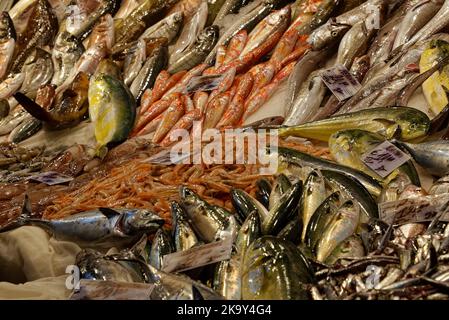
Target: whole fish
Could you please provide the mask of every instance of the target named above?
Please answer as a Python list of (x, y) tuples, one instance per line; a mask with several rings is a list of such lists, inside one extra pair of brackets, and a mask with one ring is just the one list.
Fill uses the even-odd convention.
[(42, 122), (39, 120), (29, 115), (30, 116), (26, 119), (19, 125), (13, 130), (11, 132), (8, 137), (8, 141), (9, 141), (16, 144), (21, 142), (32, 136), (39, 131), (42, 127)]
[(430, 21), (422, 27), (419, 31), (415, 33), (411, 39), (401, 46), (397, 48), (397, 52), (400, 50), (404, 52), (410, 49), (414, 44), (431, 36), (435, 34), (444, 28), (449, 24), (449, 0), (445, 0), (444, 4), (442, 5), (440, 9)]
[(25, 120), (29, 115), (23, 108), (19, 107), (14, 110), (11, 111), (7, 116), (0, 120), (0, 135), (3, 135), (8, 134)]
[(319, 69), (320, 65), (330, 56), (333, 51), (327, 48), (322, 50), (316, 51), (310, 51), (305, 54), (298, 62), (295, 66), (288, 80), (288, 88), (286, 98), (286, 102), (288, 113), (290, 111), (294, 103), (298, 97), (299, 93), (303, 87), (303, 83), (307, 80), (312, 72)]
[(83, 279), (105, 281), (113, 281), (129, 283), (143, 283), (147, 281), (143, 269), (141, 269), (139, 262), (129, 260), (126, 256), (121, 253), (117, 254), (113, 260), (111, 256), (105, 255), (95, 250), (89, 249), (84, 249), (77, 254), (75, 264), (79, 267), (80, 277)]
[(177, 60), (189, 49), (193, 46), (203, 30), (206, 25), (208, 7), (206, 2), (202, 2), (196, 11), (193, 17), (186, 22), (176, 42), (173, 46), (170, 51), (171, 54), (170, 61), (171, 64)]
[(13, 56), (16, 42), (16, 34), (14, 26), (12, 21), (10, 17), (7, 12), (2, 12), (1, 11), (0, 18), (0, 81), (6, 75)]
[(25, 78), (25, 74), (23, 73), (18, 73), (10, 75), (1, 82), (0, 83), (0, 99), (6, 99), (10, 97), (16, 93), (20, 88)]
[(145, 234), (153, 233), (163, 225), (164, 220), (149, 210), (139, 209), (103, 208), (76, 214), (62, 218), (50, 220), (30, 218), (30, 204), (27, 196), (21, 216), (16, 220), (2, 228), (0, 232), (4, 232), (10, 230), (26, 225), (31, 225), (40, 227), (50, 233), (57, 239), (74, 242), (82, 246), (93, 248), (103, 248), (120, 247), (125, 246), (137, 241)]
[(394, 39), (393, 50), (407, 42), (416, 33), (427, 23), (431, 20), (440, 9), (443, 4), (443, 0), (435, 0), (431, 1), (427, 0), (422, 0), (424, 1), (420, 1), (408, 11), (399, 26), (395, 40)]
[(286, 115), (285, 114), (284, 126), (295, 126), (304, 123), (317, 112), (326, 94), (327, 88), (321, 78), (321, 70), (318, 70), (311, 73), (308, 78), (303, 84), (294, 102)]
[(259, 221), (264, 221), (268, 216), (268, 212), (267, 208), (263, 205), (256, 199), (252, 197), (244, 191), (239, 189), (232, 189), (231, 192), (231, 200), (236, 212), (239, 216), (241, 221), (246, 221), (249, 215), (253, 212), (257, 212), (259, 216)]
[(203, 62), (206, 57), (211, 51), (214, 47), (218, 39), (219, 31), (217, 26), (213, 25), (203, 30), (203, 32), (199, 35), (197, 39), (190, 49), (188, 49), (182, 57), (172, 63), (168, 70), (172, 74), (176, 73), (183, 70), (188, 70), (194, 67)]
[(396, 135), (399, 138), (406, 141), (425, 136), (429, 130), (430, 126), (430, 120), (426, 114), (416, 109), (405, 107), (393, 107), (389, 108), (375, 108), (336, 116), (326, 119), (291, 127), (282, 127), (278, 129), (280, 136), (298, 136), (323, 141), (327, 141), (332, 134), (338, 131), (346, 129), (363, 129), (368, 131), (380, 133), (388, 139)]
[(278, 8), (283, 2), (283, 0), (263, 0), (263, 2), (255, 8), (249, 12), (238, 19), (232, 26), (228, 27), (224, 33), (220, 37), (215, 47), (209, 54), (205, 60), (205, 63), (211, 65), (215, 59), (216, 53), (218, 46), (224, 45), (226, 46), (231, 40), (234, 36), (242, 30), (246, 30), (248, 33), (262, 20), (274, 9)]
[(153, 88), (154, 83), (158, 74), (164, 69), (168, 61), (168, 51), (165, 38), (161, 38), (161, 42), (158, 44), (156, 44), (156, 48), (151, 52), (142, 68), (130, 86), (130, 90), (136, 99), (138, 104), (145, 90)]
[(422, 166), (427, 171), (433, 175), (441, 177), (449, 173), (449, 141), (445, 140), (434, 141), (424, 142), (417, 144), (408, 143), (397, 141), (394, 142), (407, 150), (418, 164)]
[(329, 222), (329, 226), (323, 232), (322, 238), (320, 240), (317, 245), (317, 260), (323, 262), (325, 261), (338, 245), (352, 235), (353, 235), (357, 228), (359, 223), (360, 213), (359, 206), (351, 200), (349, 200), (340, 207), (336, 213), (334, 218)]
[(233, 216), (229, 213), (221, 210), (217, 210), (212, 206), (203, 200), (191, 190), (184, 186), (183, 185), (180, 189), (181, 204), (186, 211), (189, 218), (192, 222), (192, 226), (196, 232), (196, 233), (203, 241), (210, 242), (230, 236), (232, 236), (235, 231), (236, 226), (236, 222)]
[(134, 98), (125, 85), (120, 81), (108, 75), (100, 74), (92, 77), (90, 80), (88, 95), (89, 103), (89, 116), (95, 127), (95, 136), (99, 147), (98, 152), (99, 155), (103, 154), (104, 148), (113, 143), (120, 143), (127, 139), (134, 125), (136, 114), (136, 103)]
[(52, 58), (55, 72), (51, 83), (57, 86), (61, 85), (68, 77), (72, 71), (75, 66), (76, 62), (80, 59), (84, 51), (84, 48), (80, 41), (74, 36), (67, 32), (63, 32), (58, 34), (57, 39), (56, 37), (55, 45), (52, 51)]
[(306, 166), (326, 170), (335, 171), (347, 175), (362, 183), (367, 190), (375, 197), (379, 196), (382, 190), (382, 188), (376, 180), (362, 172), (353, 169), (349, 167), (340, 165), (334, 162), (314, 157), (302, 152), (283, 147), (279, 147), (278, 150), (279, 159), (280, 163), (296, 165), (302, 167)]
[(297, 209), (302, 195), (302, 182), (298, 182), (289, 189), (286, 193), (282, 195), (278, 202), (270, 209), (268, 217), (262, 222), (262, 230), (263, 234), (267, 235), (271, 235), (278, 234), (282, 229), (291, 219), (291, 218), (296, 216)]
[(38, 90), (42, 86), (48, 84), (51, 80), (54, 73), (54, 69), (52, 59), (50, 54), (44, 50), (36, 48), (33, 52), (27, 59), (24, 64), (22, 71), (25, 75), (24, 82), (23, 80), (21, 92), (32, 98), (35, 98)]
[(299, 214), (303, 224), (303, 228), (301, 234), (301, 241), (304, 242), (305, 240), (308, 223), (318, 207), (322, 204), (326, 198), (326, 191), (325, 182), (322, 174), (317, 170), (313, 170), (309, 175), (306, 180), (304, 184), (304, 189), (299, 208)]
[(382, 0), (374, 0), (370, 1), (366, 1), (362, 4), (334, 18), (329, 19), (327, 22), (312, 32), (307, 42), (312, 46), (313, 50), (320, 50), (336, 42), (354, 25), (362, 21), (366, 21), (369, 16), (374, 12), (383, 12), (388, 1)]
[(338, 163), (348, 166), (363, 172), (382, 182), (384, 186), (400, 172), (406, 174), (415, 186), (420, 186), (419, 177), (411, 161), (409, 161), (402, 165), (384, 178), (368, 167), (362, 160), (363, 155), (372, 150), (377, 146), (384, 142), (385, 138), (381, 135), (363, 130), (356, 129), (340, 131), (332, 135), (329, 139), (329, 147), (331, 153)]
[(170, 205), (173, 222), (173, 231), (172, 233), (175, 251), (182, 251), (187, 250), (199, 244), (200, 242), (197, 237), (189, 222), (188, 223), (187, 215), (183, 208), (182, 208), (178, 202), (172, 201)]
[(47, 0), (38, 0), (38, 1), (29, 20), (25, 31), (19, 38), (17, 42), (17, 53), (12, 64), (11, 69), (12, 72), (16, 72), (21, 69), (24, 62), (35, 47), (42, 47), (51, 44), (56, 34), (58, 24), (57, 19), (50, 7)]
[(336, 171), (326, 170), (321, 170), (321, 172), (324, 177), (326, 182), (332, 189), (335, 192), (339, 191), (342, 195), (349, 199), (354, 199), (358, 204), (362, 212), (365, 216), (361, 216), (361, 220), (377, 219), (379, 215), (378, 212), (378, 207), (374, 198), (368, 191), (360, 182), (349, 176), (342, 173)]
[(284, 32), (287, 28), (290, 22), (291, 10), (289, 6), (288, 6), (280, 10), (276, 11), (269, 15), (260, 22), (248, 36), (248, 39), (244, 48), (240, 55), (242, 57), (254, 50), (267, 40), (272, 33), (279, 32)]
[(243, 261), (242, 270), (242, 299), (255, 300), (306, 300), (308, 297), (304, 284), (315, 282), (312, 268), (310, 264), (303, 254), (290, 242), (270, 236), (265, 236), (256, 240), (251, 244)]
[(152, 38), (156, 38), (165, 37), (169, 44), (176, 38), (180, 30), (183, 23), (183, 12), (174, 12), (162, 20), (145, 30), (145, 31), (139, 38), (139, 40), (143, 39)]
[(159, 229), (155, 234), (151, 248), (149, 259), (149, 264), (158, 269), (162, 271), (163, 265), (163, 256), (171, 253), (174, 251), (170, 236), (162, 229)]
[[(342, 39), (339, 47), (337, 56), (336, 65), (344, 65), (348, 69), (350, 69), (353, 63), (355, 58), (364, 55), (367, 49), (371, 39), (374, 34), (375, 36), (376, 30), (373, 28), (366, 28), (366, 21), (362, 21), (357, 23), (346, 33)], [(380, 15), (373, 17), (376, 19), (381, 19)]]
[(115, 26), (117, 47), (137, 40), (146, 29), (159, 21), (161, 13), (179, 0), (146, 0), (129, 14), (129, 16), (125, 19), (120, 20)]

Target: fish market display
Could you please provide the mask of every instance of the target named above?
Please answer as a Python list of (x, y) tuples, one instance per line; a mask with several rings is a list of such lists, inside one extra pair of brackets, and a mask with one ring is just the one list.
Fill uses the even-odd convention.
[[(449, 211), (449, 0), (60, 0), (2, 0), (0, 4), (0, 234), (6, 238), (18, 229), (38, 226), (56, 241), (73, 242), (83, 249), (73, 258), (80, 271), (83, 289), (75, 290), (71, 298), (97, 298), (106, 292), (113, 296), (123, 291), (140, 292), (152, 288), (145, 300), (238, 300), (449, 299)], [(266, 171), (261, 156), (270, 160), (270, 171)], [(0, 279), (0, 285), (16, 280)], [(258, 141), (250, 148), (253, 135)]]

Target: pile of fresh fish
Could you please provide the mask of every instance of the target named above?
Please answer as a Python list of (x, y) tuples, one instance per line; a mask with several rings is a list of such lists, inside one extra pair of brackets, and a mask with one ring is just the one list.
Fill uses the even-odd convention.
[[(0, 134), (7, 143), (0, 145), (0, 181), (16, 182), (38, 171), (50, 171), (53, 164), (69, 163), (67, 151), (46, 165), (51, 157), (38, 148), (28, 150), (16, 146), (42, 131), (66, 130), (90, 121), (96, 144), (91, 151), (73, 149), (69, 153), (80, 161), (64, 172), (75, 177), (95, 157), (104, 159), (112, 147), (137, 136), (159, 147), (169, 147), (178, 140), (179, 129), (191, 131), (195, 122), (201, 123), (200, 129), (271, 128), (283, 139), (298, 137), (329, 145), (330, 161), (287, 147), (279, 147), (275, 155), (279, 162), (277, 175), (258, 179), (256, 196), (236, 188), (227, 193), (232, 201), (232, 211), (208, 202), (186, 186), (179, 186), (179, 197), (170, 203), (171, 224), (150, 210), (133, 208), (130, 204), (115, 208), (102, 208), (50, 220), (33, 217), (27, 197), (21, 216), (0, 229), (2, 233), (26, 225), (40, 226), (60, 240), (72, 241), (85, 248), (76, 259), (84, 280), (153, 284), (152, 299), (449, 299), (449, 95), (449, 0), (40, 0), (13, 0), (0, 3)], [(182, 272), (168, 272), (165, 257), (220, 241), (232, 241), (228, 259)], [(385, 143), (408, 158), (384, 175), (366, 164), (366, 155)], [(427, 191), (422, 182), (424, 174), (432, 180)], [(275, 111), (275, 117), (258, 116), (268, 109)], [(420, 106), (412, 99), (418, 95), (424, 97)]]

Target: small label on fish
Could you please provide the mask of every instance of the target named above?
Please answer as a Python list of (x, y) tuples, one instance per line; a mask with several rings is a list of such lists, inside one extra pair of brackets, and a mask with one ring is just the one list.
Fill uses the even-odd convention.
[(29, 177), (30, 180), (34, 180), (49, 185), (54, 185), (61, 184), (72, 181), (74, 178), (70, 176), (59, 173), (57, 172), (49, 171), (47, 172), (43, 172)]
[(346, 100), (354, 95), (360, 90), (361, 86), (357, 79), (352, 76), (345, 66), (341, 65), (337, 65), (337, 66), (324, 70), (320, 73), (321, 78), (326, 85), (332, 92), (337, 98), (340, 101)]
[(387, 223), (391, 224), (400, 225), (410, 223), (432, 221), (438, 214), (442, 214), (439, 218), (440, 221), (449, 221), (449, 195), (445, 194), (440, 195), (434, 195), (424, 196), (383, 203), (379, 204), (379, 211), (380, 219)]
[(362, 160), (366, 165), (380, 176), (384, 178), (397, 168), (406, 162), (410, 160), (410, 157), (390, 142), (385, 141), (367, 153), (362, 156)]
[(162, 270), (165, 272), (180, 272), (200, 267), (206, 265), (230, 259), (233, 241), (232, 242), (232, 237), (228, 237), (227, 239), (191, 248), (191, 249), (166, 255), (163, 258), (163, 266)]
[(190, 81), (188, 82), (184, 91), (184, 94), (188, 94), (193, 93), (197, 91), (212, 91), (217, 89), (223, 80), (225, 75), (207, 75), (203, 76), (200, 76), (192, 77)]

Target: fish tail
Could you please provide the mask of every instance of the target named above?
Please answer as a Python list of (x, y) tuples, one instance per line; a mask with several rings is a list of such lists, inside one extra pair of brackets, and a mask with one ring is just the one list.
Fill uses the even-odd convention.
[(49, 112), (43, 108), (38, 104), (24, 94), (20, 92), (16, 92), (13, 96), (26, 111), (39, 120), (46, 122), (52, 122), (52, 118)]
[(23, 226), (27, 224), (31, 218), (31, 212), (32, 212), (30, 199), (29, 198), (27, 194), (25, 194), (25, 197), (24, 202), (22, 206), (22, 210), (20, 215), (18, 218), (0, 229), (0, 233), (5, 232), (16, 229)]

